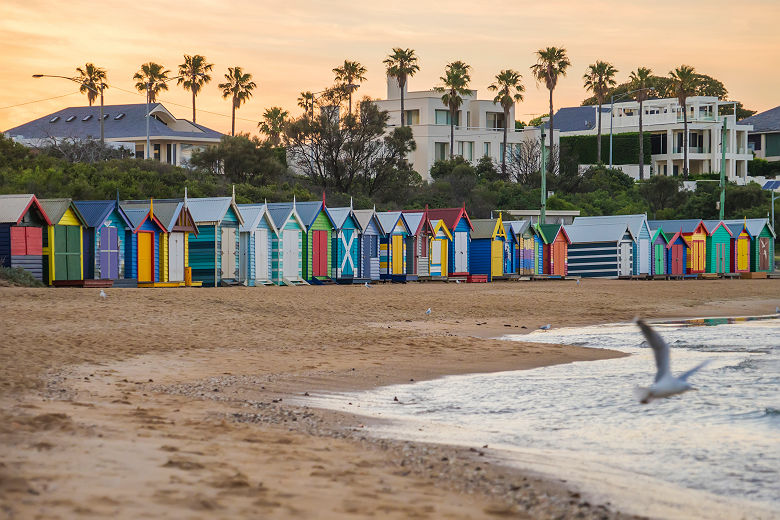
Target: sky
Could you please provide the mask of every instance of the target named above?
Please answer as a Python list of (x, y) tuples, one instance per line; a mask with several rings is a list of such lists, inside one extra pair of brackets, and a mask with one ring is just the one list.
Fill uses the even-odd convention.
[[(683, 63), (725, 82), (730, 99), (742, 101), (747, 108), (762, 111), (780, 105), (780, 0), (701, 0), (638, 2), (622, 0), (497, 0), (482, 3), (461, 1), (395, 0), (391, 2), (222, 0), (162, 0), (134, 2), (70, 0), (0, 0), (0, 130), (5, 130), (65, 107), (88, 104), (77, 85), (61, 78), (32, 79), (32, 73), (73, 76), (76, 68), (90, 62), (107, 69), (110, 88), (105, 91), (105, 104), (143, 103), (144, 96), (135, 91), (132, 76), (146, 61), (160, 62), (175, 75), (184, 54), (203, 54), (214, 66), (212, 80), (197, 97), (198, 122), (219, 131), (230, 132), (230, 101), (223, 99), (217, 86), (230, 66), (240, 66), (258, 85), (252, 98), (237, 111), (237, 131), (256, 133), (264, 109), (277, 105), (298, 116), (296, 100), (301, 90), (320, 91), (334, 83), (332, 70), (346, 59), (360, 61), (369, 71), (357, 95), (386, 98), (386, 78), (383, 60), (393, 47), (413, 48), (419, 57), (420, 72), (410, 80), (409, 90), (427, 90), (439, 84), (446, 63), (460, 59), (473, 66), (471, 88), (478, 90), (480, 99), (488, 97), (487, 87), (501, 69), (512, 68), (521, 72), (527, 90), (516, 110), (517, 118), (525, 121), (548, 111), (548, 94), (543, 85), (537, 85), (529, 72), (536, 50), (548, 46), (566, 47), (572, 66), (553, 93), (556, 107), (579, 105), (588, 95), (582, 87), (582, 77), (588, 65), (599, 59), (609, 61), (618, 69), (617, 82), (625, 81), (630, 71), (645, 65), (661, 76)], [(191, 94), (174, 82), (158, 97), (176, 117), (191, 119)]]

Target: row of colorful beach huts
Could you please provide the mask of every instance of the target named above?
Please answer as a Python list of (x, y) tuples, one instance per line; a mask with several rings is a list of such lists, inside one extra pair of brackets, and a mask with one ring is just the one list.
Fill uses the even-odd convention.
[(705, 273), (771, 272), (774, 268), (775, 233), (767, 219), (719, 220), (648, 220), (646, 215), (577, 217), (571, 225), (533, 224), (526, 220), (470, 219), (465, 207), (378, 212), (372, 209), (327, 206), (324, 201), (236, 204), (234, 197), (188, 198), (183, 199), (83, 201), (67, 199), (37, 199), (33, 194), (0, 195), (0, 265), (22, 268), (47, 284), (57, 286), (127, 286), (156, 287), (244, 285), (250, 286), (355, 283), (375, 281), (456, 280), (479, 282), (530, 276), (558, 278), (569, 277), (695, 276)]

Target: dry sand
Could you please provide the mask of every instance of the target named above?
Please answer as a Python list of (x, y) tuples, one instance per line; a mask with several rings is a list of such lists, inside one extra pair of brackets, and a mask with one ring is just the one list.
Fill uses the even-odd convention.
[(584, 281), (579, 288), (572, 282), (389, 285), (372, 287), (237, 288), (164, 290), (107, 290), (108, 299), (99, 299), (97, 290), (0, 288), (0, 517), (27, 518), (118, 517), (207, 518), (248, 516), (268, 518), (478, 518), (504, 516), (523, 518), (624, 518), (608, 504), (591, 503), (580, 491), (496, 464), (489, 451), (375, 440), (365, 436), (361, 418), (288, 405), (289, 397), (330, 390), (357, 389), (459, 373), (521, 369), (576, 360), (593, 360), (619, 354), (574, 347), (506, 342), (486, 338), (531, 330), (549, 322), (555, 327), (627, 320), (634, 316), (671, 317), (770, 313), (780, 301), (780, 282), (773, 280), (662, 282)]

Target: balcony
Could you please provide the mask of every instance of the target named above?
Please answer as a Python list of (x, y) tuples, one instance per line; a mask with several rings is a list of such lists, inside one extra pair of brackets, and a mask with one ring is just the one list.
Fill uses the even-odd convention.
[[(693, 147), (695, 146), (689, 146), (688, 149), (689, 154), (699, 153), (700, 154), (705, 154), (710, 153), (709, 147), (703, 146)], [(683, 154), (683, 146), (674, 146), (671, 153), (679, 154)]]

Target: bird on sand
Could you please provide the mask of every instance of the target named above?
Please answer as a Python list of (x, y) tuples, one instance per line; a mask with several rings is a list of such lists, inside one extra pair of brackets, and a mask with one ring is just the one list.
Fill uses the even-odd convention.
[(581, 281), (578, 279), (577, 278), (576, 285), (579, 287), (581, 285)]
[(364, 287), (369, 288), (373, 287), (368, 283), (370, 282), (365, 282), (364, 285)]
[(456, 284), (460, 284), (461, 282), (461, 281), (456, 279), (455, 282)]
[(107, 294), (101, 289), (99, 294), (100, 298), (105, 299), (107, 298)]
[(649, 345), (653, 350), (657, 371), (653, 384), (648, 387), (640, 387), (635, 389), (635, 394), (644, 405), (652, 400), (671, 396), (696, 389), (686, 380), (693, 374), (709, 363), (709, 359), (676, 377), (672, 375), (670, 368), (670, 347), (655, 330), (650, 327), (644, 320), (638, 318), (634, 321), (640, 328)]
[(776, 306), (775, 312), (777, 313), (775, 314), (780, 314), (780, 306)]
[(431, 308), (428, 308), (425, 312), (425, 314), (429, 316), (430, 314), (431, 316)]
[(551, 329), (551, 324), (547, 324), (540, 327), (538, 328), (541, 330), (547, 331)]

